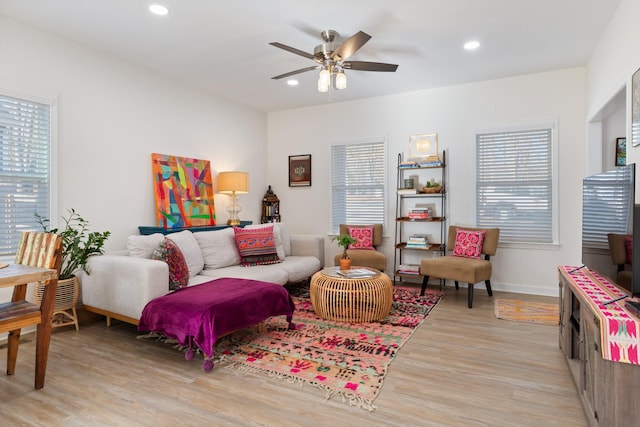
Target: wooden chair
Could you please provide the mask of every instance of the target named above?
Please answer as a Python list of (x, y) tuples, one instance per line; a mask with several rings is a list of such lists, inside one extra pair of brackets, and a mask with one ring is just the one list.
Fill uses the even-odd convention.
[(492, 297), (492, 291), (490, 281), (492, 273), (492, 266), (489, 257), (495, 255), (497, 249), (499, 237), (499, 228), (493, 228), (486, 229), (456, 226), (449, 226), (448, 235), (447, 250), (454, 250), (457, 228), (468, 230), (483, 230), (486, 232), (483, 243), (481, 255), (481, 259), (467, 258), (459, 256), (448, 255), (437, 258), (427, 258), (422, 260), (420, 266), (420, 274), (424, 276), (421, 295), (423, 295), (430, 276), (443, 279), (454, 280), (456, 289), (459, 289), (459, 282), (466, 282), (468, 285), (468, 307), (472, 309), (473, 297), (473, 290), (474, 284), (483, 281), (485, 282), (488, 295)]
[(616, 265), (617, 270), (615, 282), (619, 285), (630, 291), (632, 283), (632, 276), (631, 265), (627, 262), (627, 258), (630, 257), (631, 249), (626, 246), (631, 243), (632, 235), (628, 235), (609, 233), (607, 235), (610, 255), (613, 264)]
[[(23, 232), (20, 241), (14, 264), (0, 270), (0, 286), (14, 286), (11, 302), (0, 304), (0, 333), (8, 331), (7, 375), (13, 375), (15, 371), (21, 328), (37, 324), (35, 372), (35, 389), (43, 388), (52, 326), (52, 317), (56, 293), (58, 276), (61, 262), (61, 237), (55, 234), (40, 232)], [(33, 304), (25, 300), (28, 282), (42, 282), (46, 284), (41, 304)]]
[[(352, 261), (352, 266), (360, 266), (373, 268), (383, 272), (386, 270), (386, 256), (377, 250), (367, 250), (349, 249), (347, 252), (348, 256)], [(375, 248), (382, 244), (383, 224), (359, 225), (354, 225), (340, 224), (339, 229), (341, 234), (349, 234), (348, 227), (362, 227), (373, 226), (373, 246)], [(334, 265), (339, 266), (339, 261), (342, 256), (342, 251), (334, 256)]]

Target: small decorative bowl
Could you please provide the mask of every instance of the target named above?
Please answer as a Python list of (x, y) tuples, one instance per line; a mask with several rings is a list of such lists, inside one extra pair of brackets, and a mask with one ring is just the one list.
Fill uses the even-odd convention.
[(440, 193), (442, 188), (442, 186), (438, 185), (440, 186), (432, 187), (425, 187), (420, 191), (423, 193)]

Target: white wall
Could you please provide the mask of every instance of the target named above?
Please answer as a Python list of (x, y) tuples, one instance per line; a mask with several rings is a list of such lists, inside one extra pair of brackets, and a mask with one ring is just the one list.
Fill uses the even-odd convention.
[[(210, 160), (214, 183), (217, 172), (228, 170), (242, 170), (250, 172), (250, 194), (242, 195), (240, 201), (244, 208), (240, 219), (258, 221), (266, 174), (266, 114), (202, 92), (144, 69), (42, 32), (0, 16), (0, 81), (37, 91), (58, 96), (58, 162), (56, 166), (59, 187), (56, 218), (72, 207), (90, 221), (95, 231), (109, 230), (113, 233), (106, 246), (107, 250), (123, 248), (127, 235), (137, 234), (137, 225), (155, 225), (153, 184), (150, 153), (155, 152)], [(228, 196), (215, 195), (218, 223), (226, 223)]]
[[(581, 180), (583, 175), (585, 127), (584, 69), (577, 68), (435, 89), (345, 103), (330, 104), (317, 107), (270, 113), (268, 120), (268, 181), (280, 198), (283, 218), (297, 234), (305, 232), (327, 235), (330, 229), (329, 205), (330, 201), (330, 147), (333, 143), (380, 135), (388, 136), (388, 216), (387, 231), (390, 236), (383, 245), (389, 264), (388, 271), (392, 271), (396, 173), (397, 153), (407, 151), (408, 137), (412, 134), (438, 132), (440, 150), (447, 149), (449, 159), (449, 211), (451, 224), (474, 225), (474, 130), (488, 126), (557, 118), (559, 126), (559, 146), (560, 246), (553, 248), (500, 248), (494, 259), (493, 285), (497, 289), (553, 295), (557, 295), (557, 264), (578, 264), (580, 254)], [(312, 154), (312, 187), (289, 188), (287, 177), (287, 155)], [(331, 263), (338, 248), (327, 237), (325, 262)]]
[[(640, 3), (636, 0), (622, 0), (605, 33), (594, 50), (587, 66), (586, 90), (588, 118), (594, 116), (608, 104), (621, 87), (626, 87), (626, 113), (627, 163), (640, 163), (640, 147), (632, 147), (630, 130), (631, 100), (631, 76), (640, 66), (640, 28), (637, 24), (637, 19), (640, 14)], [(640, 200), (640, 186), (636, 185), (636, 200)]]

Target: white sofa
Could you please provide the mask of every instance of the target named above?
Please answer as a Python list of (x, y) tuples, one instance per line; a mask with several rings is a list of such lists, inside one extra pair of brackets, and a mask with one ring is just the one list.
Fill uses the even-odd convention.
[[(161, 245), (165, 236), (175, 242), (184, 256), (189, 270), (189, 286), (223, 277), (244, 278), (284, 284), (305, 280), (324, 267), (324, 237), (312, 235), (290, 235), (283, 223), (274, 223), (274, 234), (280, 263), (247, 267), (241, 266), (233, 229), (225, 228), (219, 230), (194, 232), (182, 231), (164, 236), (159, 233), (145, 236), (135, 235), (128, 238), (126, 251), (91, 257), (88, 264), (90, 275), (82, 274), (80, 278), (83, 305), (86, 310), (106, 316), (109, 325), (112, 318), (137, 325), (143, 309), (148, 302), (169, 292), (169, 267), (164, 261), (151, 259), (152, 252)], [(250, 225), (244, 228), (261, 227), (269, 224)]]

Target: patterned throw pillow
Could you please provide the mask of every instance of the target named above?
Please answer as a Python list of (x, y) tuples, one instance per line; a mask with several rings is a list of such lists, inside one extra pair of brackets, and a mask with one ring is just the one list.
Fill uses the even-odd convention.
[(236, 243), (241, 259), (240, 265), (247, 267), (249, 266), (273, 264), (281, 262), (277, 254), (276, 243), (273, 231), (273, 225), (267, 227), (246, 229), (238, 227), (234, 227)]
[(454, 256), (478, 259), (480, 259), (482, 251), (484, 238), (486, 233), (486, 230), (468, 230), (457, 228), (456, 233), (455, 245), (452, 254)]
[(350, 236), (356, 240), (356, 244), (350, 244), (348, 249), (354, 249), (375, 250), (373, 246), (373, 226), (355, 227), (348, 226), (348, 231)]
[(153, 251), (151, 258), (153, 259), (165, 261), (169, 268), (169, 290), (174, 290), (186, 287), (188, 285), (189, 277), (189, 272), (187, 263), (179, 247), (172, 240), (165, 238), (162, 244), (158, 248)]
[(625, 243), (626, 259), (626, 263), (628, 264), (632, 264), (633, 254), (632, 252), (633, 248), (633, 240), (632, 236), (625, 236)]

